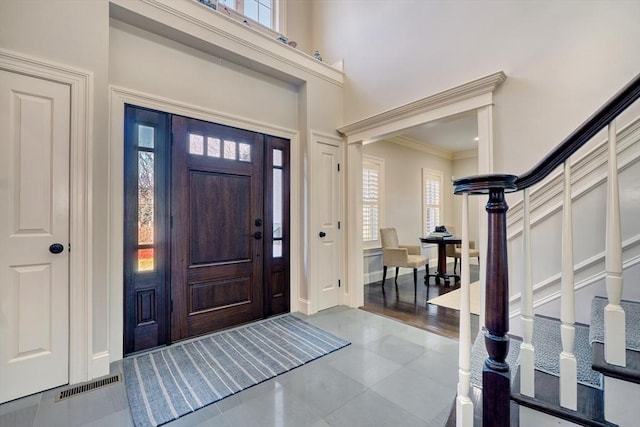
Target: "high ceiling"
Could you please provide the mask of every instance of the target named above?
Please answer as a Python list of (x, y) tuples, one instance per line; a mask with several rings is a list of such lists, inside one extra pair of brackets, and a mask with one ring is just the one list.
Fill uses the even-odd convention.
[(473, 111), (427, 123), (407, 129), (402, 135), (451, 152), (457, 152), (469, 150), (477, 148), (477, 120), (475, 111)]

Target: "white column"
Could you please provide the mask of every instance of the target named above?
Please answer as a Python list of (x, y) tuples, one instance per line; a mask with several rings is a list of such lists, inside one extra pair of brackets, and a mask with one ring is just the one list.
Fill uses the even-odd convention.
[(571, 167), (568, 160), (564, 164), (564, 197), (562, 231), (562, 268), (561, 291), (561, 329), (562, 351), (560, 355), (560, 405), (568, 409), (577, 410), (577, 364), (574, 352), (575, 332), (575, 305), (574, 282), (573, 247), (571, 181)]
[(456, 402), (456, 427), (473, 427), (473, 404), (469, 397), (470, 386), (471, 352), (471, 327), (470, 304), (470, 277), (469, 254), (469, 242), (468, 223), (469, 219), (468, 210), (468, 194), (464, 193), (462, 201), (462, 245), (460, 303), (459, 344), (459, 378)]
[(345, 201), (347, 217), (344, 226), (346, 238), (346, 261), (345, 270), (349, 292), (345, 295), (345, 303), (354, 308), (364, 306), (364, 279), (362, 225), (362, 152), (363, 146), (362, 141), (350, 143), (346, 146), (347, 163), (346, 175), (346, 193), (349, 197), (342, 197)]
[(622, 253), (621, 232), (617, 161), (616, 133), (615, 122), (609, 123), (608, 167), (606, 230), (606, 259), (605, 263), (606, 277), (606, 286), (608, 303), (604, 310), (605, 342), (605, 359), (607, 363), (626, 367), (625, 316), (624, 311), (620, 304), (623, 290), (622, 267)]
[[(478, 174), (487, 174), (494, 173), (493, 108), (493, 104), (477, 109), (478, 137)], [(479, 326), (482, 331), (485, 327), (485, 314), (486, 274), (487, 268), (485, 260), (487, 259), (488, 225), (488, 216), (486, 210), (487, 197), (477, 197), (478, 209), (478, 239), (479, 237), (478, 247), (480, 254), (479, 276), (480, 292), (480, 305)]]
[(532, 344), (532, 338), (534, 325), (533, 314), (533, 293), (532, 272), (530, 212), (529, 197), (529, 190), (528, 188), (523, 191), (523, 208), (524, 212), (523, 223), (523, 241), (524, 273), (521, 303), (521, 318), (523, 325), (523, 340), (520, 351), (520, 393), (534, 398), (534, 348)]

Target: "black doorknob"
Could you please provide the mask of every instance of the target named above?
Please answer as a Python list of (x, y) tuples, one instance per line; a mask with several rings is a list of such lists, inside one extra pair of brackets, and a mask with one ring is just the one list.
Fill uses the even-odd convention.
[(326, 233), (322, 231), (320, 232), (319, 233), (319, 237), (322, 238), (326, 236)]
[(53, 243), (55, 244), (50, 245), (49, 250), (52, 254), (58, 254), (64, 251), (64, 247), (62, 244), (58, 243)]
[(253, 235), (253, 237), (257, 240), (263, 239), (262, 238), (262, 232), (260, 231), (256, 231)]

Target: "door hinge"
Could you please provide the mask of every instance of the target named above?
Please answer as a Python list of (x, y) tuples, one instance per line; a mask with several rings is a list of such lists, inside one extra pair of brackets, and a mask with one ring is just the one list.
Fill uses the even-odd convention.
[(338, 221), (337, 228), (340, 229), (341, 227), (341, 223), (342, 222)]
[(340, 172), (340, 163), (337, 163), (337, 171)]
[(339, 278), (338, 282), (338, 286), (340, 289), (341, 285), (341, 281)]
[(170, 304), (170, 312), (173, 313), (173, 304), (174, 306), (173, 302), (173, 299), (171, 299)]
[(171, 215), (170, 218), (170, 227), (173, 228), (173, 215)]

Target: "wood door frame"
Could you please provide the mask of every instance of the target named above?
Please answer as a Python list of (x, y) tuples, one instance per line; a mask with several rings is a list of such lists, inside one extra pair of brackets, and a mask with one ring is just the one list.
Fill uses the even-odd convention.
[(70, 132), (70, 167), (69, 218), (70, 222), (69, 237), (73, 249), (69, 255), (69, 383), (78, 383), (109, 373), (108, 353), (92, 353), (93, 343), (92, 258), (92, 202), (91, 193), (93, 185), (92, 160), (91, 156), (93, 143), (93, 75), (94, 74), (0, 48), (0, 68), (9, 71), (68, 85), (71, 91)]
[[(160, 111), (283, 138), (290, 141), (291, 158), (290, 181), (291, 202), (290, 219), (291, 235), (303, 236), (302, 163), (301, 159), (302, 153), (299, 134), (296, 130), (271, 125), (251, 119), (222, 113), (214, 110), (172, 100), (130, 89), (111, 85), (110, 90), (110, 114), (109, 172), (110, 176), (109, 249), (109, 355), (110, 361), (117, 361), (123, 358), (124, 315), (123, 310), (124, 296), (122, 279), (123, 269), (123, 204), (124, 176), (123, 151), (124, 147), (124, 118), (125, 104), (129, 104)], [(300, 289), (303, 283), (304, 243), (302, 237), (291, 240), (290, 285), (290, 311), (302, 311), (306, 313), (307, 303), (299, 299)]]

